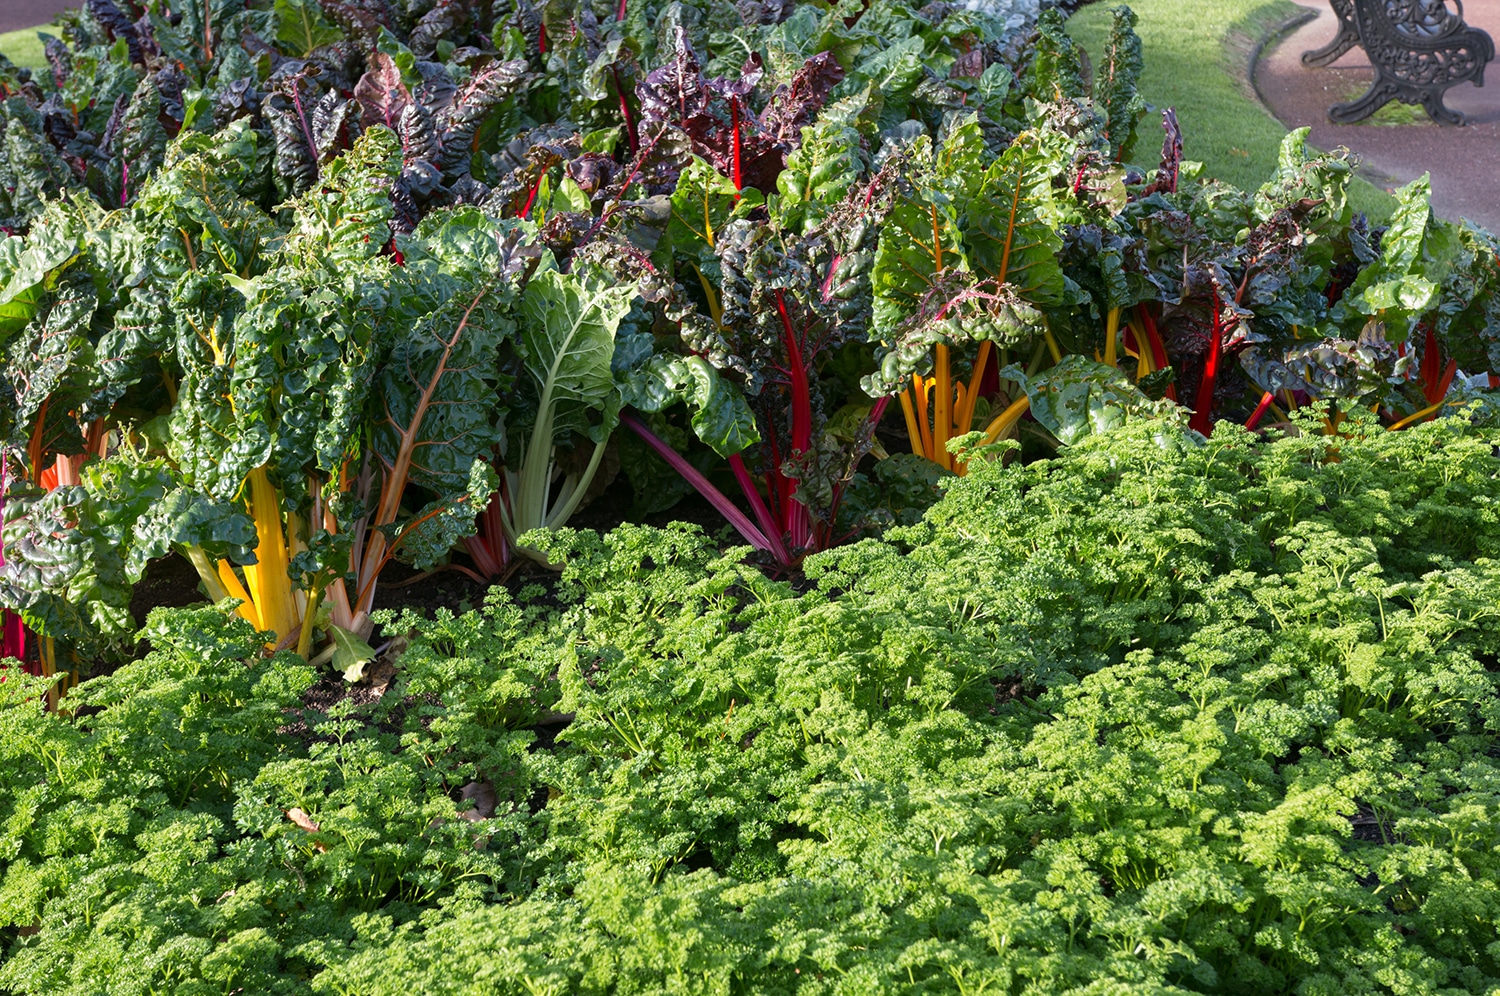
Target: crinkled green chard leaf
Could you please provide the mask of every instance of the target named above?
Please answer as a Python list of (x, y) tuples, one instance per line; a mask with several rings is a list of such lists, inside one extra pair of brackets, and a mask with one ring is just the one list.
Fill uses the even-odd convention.
[(1133, 413), (1149, 410), (1154, 404), (1118, 370), (1076, 354), (1063, 357), (1061, 362), (1037, 375), (1029, 376), (1020, 368), (1013, 365), (1000, 371), (1000, 378), (1015, 381), (1030, 402), (1030, 410), (1034, 418), (1065, 445), (1072, 445), (1087, 436), (1104, 432), (1124, 424)]
[(1141, 42), (1134, 29), (1138, 17), (1128, 6), (1111, 8), (1112, 20), (1110, 33), (1098, 65), (1094, 70), (1094, 99), (1106, 111), (1108, 118), (1106, 137), (1109, 141), (1112, 158), (1120, 162), (1130, 162), (1136, 138), (1136, 126), (1145, 113), (1147, 105), (1138, 88), (1139, 79), (1144, 67)]
[(1077, 47), (1065, 30), (1065, 15), (1054, 7), (1042, 12), (1038, 20), (1038, 34), (1031, 69), (1025, 80), (1026, 92), (1036, 100), (1043, 103), (1080, 99), (1088, 95), (1083, 79), (1082, 64)]
[(808, 232), (825, 218), (831, 208), (844, 199), (868, 167), (857, 125), (862, 112), (872, 105), (868, 89), (827, 107), (815, 123), (803, 129), (801, 146), (787, 156), (786, 168), (777, 178), (778, 199), (775, 208), (784, 226), (792, 232)]
[[(487, 458), (501, 439), (502, 396), (496, 356), (516, 330), (512, 309), (525, 276), (536, 262), (538, 252), (529, 245), (530, 227), (515, 221), (495, 221), (472, 207), (431, 214), (413, 236), (399, 241), (406, 258), (404, 274), (411, 282), (400, 307), (414, 316), (409, 328), (398, 330), (372, 399), (373, 451), (385, 470), (375, 524), (400, 536), (399, 554), (421, 567), (432, 566), (462, 537), (473, 534), (475, 517), (499, 485)], [(406, 479), (431, 498), (414, 516), (404, 520), (395, 516)]]
[(1353, 321), (1362, 325), (1365, 317), (1378, 318), (1386, 324), (1387, 336), (1397, 342), (1405, 339), (1416, 322), (1437, 304), (1441, 287), (1457, 257), (1458, 245), (1455, 227), (1434, 217), (1430, 207), (1431, 181), (1424, 175), (1396, 191), (1398, 207), (1381, 242), (1380, 258), (1360, 272), (1336, 306), (1332, 317), (1346, 326)]
[(656, 264), (690, 287), (699, 287), (709, 299), (711, 309), (717, 308), (722, 278), (715, 249), (716, 242), (725, 227), (732, 220), (746, 217), (765, 200), (753, 187), (737, 193), (732, 180), (718, 173), (707, 161), (695, 156), (681, 174), (671, 198), (671, 215), (655, 255)]
[(688, 406), (695, 435), (722, 457), (738, 453), (760, 441), (754, 415), (741, 392), (700, 356), (655, 355), (641, 366), (622, 372), (619, 376), (623, 403), (642, 412), (656, 413), (680, 401)]
[(74, 183), (70, 169), (45, 136), (39, 114), (18, 94), (0, 102), (0, 150), (5, 154), (0, 161), (4, 184), (0, 189), (0, 223), (14, 229), (23, 229), (42, 211), (45, 201)]
[[(0, 369), (14, 400), (12, 435), (26, 436), (45, 408), (56, 408), (58, 413), (80, 410), (89, 397), (98, 367), (88, 333), (97, 302), (94, 284), (88, 271), (72, 266), (56, 272), (48, 281), (51, 290), (31, 321), (0, 350)], [(81, 452), (81, 439), (78, 446), (62, 445), (61, 452)], [(50, 446), (48, 452), (58, 451), (58, 447)]]
[(1003, 284), (1009, 284), (1019, 297), (1039, 307), (1061, 303), (1066, 283), (1058, 258), (1063, 244), (1056, 227), (1051, 182), (1069, 157), (1068, 144), (1054, 137), (1028, 132), (1019, 137), (984, 173), (982, 185), (961, 203), (961, 227), (967, 258), (974, 271)]
[(361, 437), (365, 401), (388, 343), (386, 328), (410, 317), (392, 313), (392, 265), (379, 252), (390, 238), (391, 205), (385, 191), (398, 165), (395, 141), (388, 130), (376, 128), (362, 136), (353, 151), (328, 166), (321, 186), (291, 204), (293, 225), (274, 252), (264, 257), (264, 273), (247, 281), (223, 269), (225, 259), (251, 256), (273, 233), (248, 221), (225, 228), (228, 243), (217, 243), (210, 227), (199, 230), (211, 257), (197, 251), (200, 269), (184, 274), (173, 291), (173, 313), (178, 317), (176, 359), (184, 374), (172, 418), (172, 450), (185, 482), (216, 501), (229, 501), (252, 469), (270, 463), (273, 482), (290, 494), (306, 497), (308, 473), (334, 474)]
[(313, 0), (276, 0), (274, 7), (276, 18), (276, 40), (283, 50), (296, 57), (306, 57), (322, 46), (343, 39), (343, 32), (324, 18), (319, 4)]
[(5, 343), (7, 335), (26, 326), (32, 319), (46, 290), (45, 283), (50, 276), (79, 253), (78, 242), (59, 231), (45, 229), (28, 238), (11, 236), (0, 240), (0, 346)]
[(1457, 261), (1444, 283), (1441, 300), (1434, 318), (1434, 326), (1448, 354), (1466, 371), (1500, 371), (1500, 238), (1466, 223), (1458, 231), (1460, 248)]
[(177, 550), (196, 556), (196, 549), (212, 562), (228, 559), (241, 564), (254, 562), (253, 552), (257, 539), (254, 521), (239, 503), (214, 502), (188, 489), (170, 486), (170, 476), (163, 479), (153, 491), (157, 494), (135, 521), (126, 558), (127, 576), (138, 580), (149, 562)]
[[(134, 581), (139, 581), (147, 561), (168, 551), (153, 549), (152, 528), (143, 531), (141, 523), (163, 523), (181, 503), (163, 501), (171, 476), (161, 464), (137, 464), (118, 458), (84, 464), (80, 485), (63, 485), (47, 492), (32, 490), (6, 496), (5, 563), (0, 568), (0, 606), (16, 611), (34, 632), (65, 641), (88, 653), (131, 637), (136, 625), (128, 610)], [(195, 531), (179, 526), (167, 543), (220, 537), (214, 549), (248, 555), (243, 543), (248, 518), (239, 523), (220, 519), (215, 527), (201, 526)], [(212, 518), (199, 512), (200, 521)]]
[(900, 195), (880, 231), (872, 278), (874, 298), (873, 320), (877, 334), (885, 340), (907, 316), (917, 312), (945, 269), (969, 269), (964, 251), (960, 215), (961, 206), (968, 203), (983, 181), (986, 172), (983, 137), (975, 119), (953, 130), (940, 148), (934, 151), (927, 136), (918, 137), (910, 152), (913, 170), (909, 191)]
[(915, 144), (918, 174), (881, 231), (874, 272), (875, 328), (883, 344), (880, 368), (866, 380), (866, 390), (883, 396), (897, 390), (925, 364), (931, 344), (988, 339), (1002, 345), (1023, 344), (1042, 330), (1038, 306), (1061, 303), (1069, 289), (1059, 258), (1063, 245), (1055, 227), (1051, 180), (1068, 157), (1067, 144), (1026, 133), (989, 165), (977, 119), (971, 117), (954, 130), (928, 166), (923, 167), (925, 138)]

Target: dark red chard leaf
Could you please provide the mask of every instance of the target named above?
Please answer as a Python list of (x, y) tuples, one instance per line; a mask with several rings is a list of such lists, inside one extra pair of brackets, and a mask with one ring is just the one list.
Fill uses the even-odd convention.
[(86, 0), (84, 6), (87, 13), (103, 27), (109, 39), (113, 41), (118, 38), (125, 39), (130, 60), (133, 64), (145, 65), (145, 49), (136, 27), (112, 0)]
[(489, 114), (503, 101), (526, 86), (533, 78), (524, 59), (492, 62), (472, 67), (470, 77), (455, 88), (437, 119), (441, 130), (441, 156), (438, 164), (446, 175), (453, 176), (456, 170), (467, 174), (467, 164), (472, 154), (474, 137)]
[(180, 130), (185, 115), (184, 88), (187, 83), (187, 78), (182, 70), (175, 65), (162, 68), (153, 76), (160, 102), (157, 119), (170, 138), (175, 138)]
[(361, 77), (354, 90), (354, 98), (359, 103), (361, 124), (366, 128), (380, 124), (395, 130), (405, 108), (413, 98), (403, 81), (401, 72), (392, 57), (376, 50), (369, 55), (370, 69)]
[(442, 40), (455, 40), (466, 34), (465, 30), (471, 22), (471, 7), (478, 6), (461, 0), (440, 0), (433, 8), (424, 14), (413, 29), (407, 43), (412, 52), (420, 59), (430, 59), (435, 52), (438, 42)]
[(73, 68), (71, 51), (62, 41), (52, 36), (43, 34), (45, 56), (52, 72), (54, 87), (60, 91), (72, 74)]
[(760, 127), (773, 141), (791, 148), (800, 144), (801, 129), (812, 124), (833, 90), (845, 77), (845, 72), (831, 52), (822, 52), (807, 60), (806, 64), (794, 76), (791, 84), (778, 87), (769, 104), (760, 116)]
[(1161, 162), (1155, 179), (1141, 193), (1141, 197), (1147, 197), (1154, 193), (1175, 193), (1177, 190), (1180, 167), (1183, 157), (1182, 136), (1174, 108), (1167, 108), (1163, 113), (1163, 126), (1165, 134), (1162, 150)]
[(693, 139), (695, 145), (716, 153), (715, 162), (727, 170), (732, 139), (728, 99), (734, 98), (742, 102), (760, 80), (762, 72), (757, 56), (746, 64), (746, 71), (738, 82), (722, 78), (705, 78), (685, 28), (678, 26), (676, 30), (672, 60), (649, 74), (636, 86), (643, 122), (675, 124)]
[[(318, 179), (318, 144), (314, 134), (312, 116), (322, 95), (314, 79), (318, 74), (316, 67), (302, 67), (281, 75), (273, 84), (274, 91), (262, 104), (263, 115), (271, 126), (274, 145), (273, 174), (279, 194), (287, 198), (296, 196), (310, 188)], [(301, 64), (288, 63), (288, 70)]]
[(325, 15), (342, 29), (348, 37), (359, 41), (369, 47), (373, 47), (382, 27), (391, 28), (391, 11), (383, 0), (320, 0), (319, 5)]
[(689, 136), (695, 153), (712, 163), (716, 170), (735, 181), (737, 187), (750, 186), (764, 192), (775, 190), (775, 180), (785, 167), (786, 155), (800, 144), (800, 128), (812, 122), (834, 88), (843, 78), (843, 70), (829, 52), (810, 58), (790, 83), (779, 88), (766, 108), (757, 114), (747, 101), (765, 73), (758, 54), (752, 54), (737, 79), (704, 77), (685, 28), (677, 27), (672, 61), (650, 74), (636, 86), (644, 123), (675, 124)]

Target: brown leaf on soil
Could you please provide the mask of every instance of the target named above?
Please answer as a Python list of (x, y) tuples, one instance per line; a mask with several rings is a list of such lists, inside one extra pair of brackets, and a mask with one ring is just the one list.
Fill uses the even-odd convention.
[(472, 808), (459, 813), (460, 818), (474, 822), (494, 817), (497, 805), (497, 793), (489, 782), (477, 781), (465, 785), (460, 791), (461, 800), (474, 803)]

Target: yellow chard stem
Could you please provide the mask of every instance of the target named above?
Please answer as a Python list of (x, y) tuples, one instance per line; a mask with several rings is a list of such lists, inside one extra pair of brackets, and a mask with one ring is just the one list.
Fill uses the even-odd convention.
[(951, 377), (949, 347), (945, 344), (940, 343), (936, 346), (935, 389), (933, 424), (933, 445), (934, 459), (946, 469), (952, 469), (952, 461), (946, 447), (952, 428), (952, 405), (954, 394)]
[(1109, 310), (1107, 318), (1106, 340), (1103, 363), (1112, 368), (1117, 365), (1117, 345), (1121, 308), (1114, 307)]
[(1022, 396), (991, 422), (986, 430), (983, 444), (989, 444), (994, 442), (1023, 416), (1029, 408), (1030, 404), (1029, 396)]
[(1399, 430), (1436, 412), (1446, 404), (1453, 403), (1447, 400), (1440, 400), (1435, 404), (1415, 412), (1403, 418), (1389, 427), (1391, 431)]
[(296, 652), (307, 660), (311, 647), (311, 640), (314, 627), (314, 619), (316, 615), (322, 592), (322, 588), (316, 587), (308, 594), (301, 630), (299, 634)]
[(707, 300), (711, 316), (717, 328), (723, 328), (722, 313), (722, 307), (714, 289), (697, 265), (693, 263), (693, 269), (697, 275)]
[(933, 448), (932, 437), (928, 422), (929, 408), (929, 391), (930, 383), (919, 375), (913, 374), (913, 388), (915, 397), (919, 406), (917, 419), (921, 449), (920, 454), (930, 460), (937, 461)]
[[(239, 599), (242, 603), (237, 610), (238, 614), (255, 626), (259, 632), (269, 628), (261, 617), (260, 606), (240, 582), (230, 563), (225, 560), (219, 560), (217, 567), (219, 580), (227, 595)], [(251, 577), (250, 569), (246, 568), (247, 579)]]
[(223, 583), (219, 573), (202, 548), (198, 546), (186, 546), (185, 551), (186, 555), (197, 571), (210, 599), (217, 604), (230, 594)]
[(960, 435), (968, 432), (971, 428), (983, 377), (986, 371), (990, 356), (993, 351), (993, 344), (988, 340), (981, 342), (971, 377), (955, 420), (955, 433)]
[(288, 556), (283, 534), (278, 497), (269, 480), (265, 466), (251, 472), (247, 480), (250, 491), (251, 514), (255, 521), (259, 543), (256, 550), (257, 564), (245, 567), (246, 579), (260, 612), (264, 626), (274, 632), (278, 641), (288, 635), (297, 624), (288, 570)]
[(905, 388), (900, 392), (899, 396), (906, 422), (910, 445), (913, 453), (918, 456), (925, 456), (922, 446), (922, 435), (919, 429), (913, 399), (913, 389)]
[(1047, 347), (1053, 359), (1054, 363), (1060, 363), (1062, 359), (1062, 352), (1058, 343), (1049, 327), (1044, 325), (1044, 336)]

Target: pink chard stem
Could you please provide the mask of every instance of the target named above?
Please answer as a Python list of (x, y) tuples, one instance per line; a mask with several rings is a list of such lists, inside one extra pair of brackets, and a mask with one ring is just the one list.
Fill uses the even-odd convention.
[(779, 540), (772, 540), (747, 517), (738, 507), (687, 460), (653, 432), (634, 414), (627, 412), (621, 415), (621, 423), (633, 431), (722, 514), (741, 536), (755, 548), (771, 553), (784, 563), (787, 557)]

